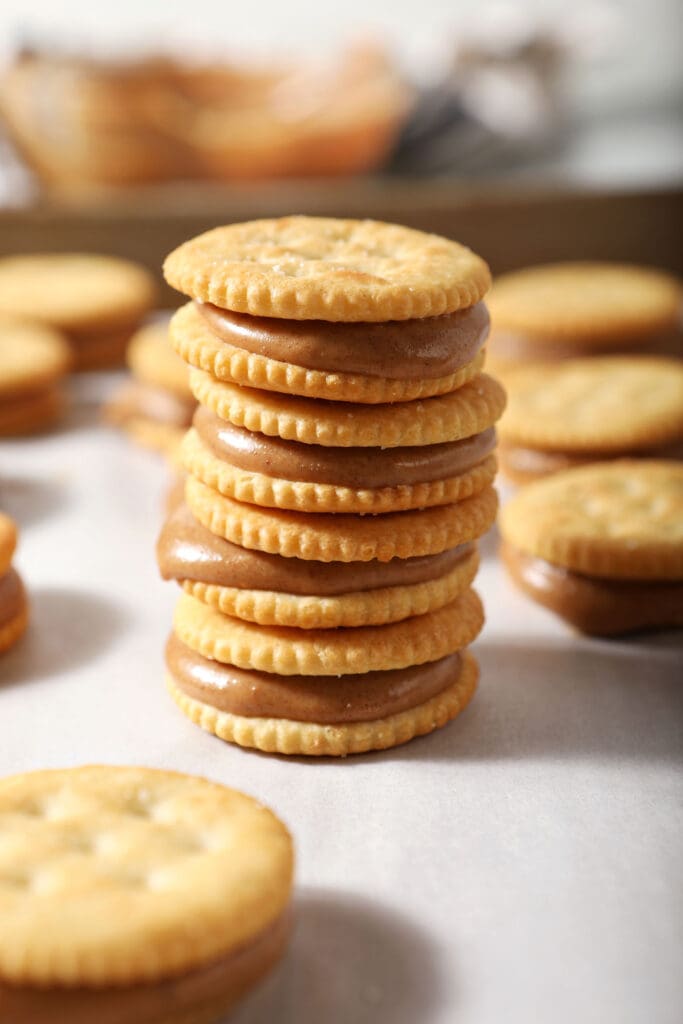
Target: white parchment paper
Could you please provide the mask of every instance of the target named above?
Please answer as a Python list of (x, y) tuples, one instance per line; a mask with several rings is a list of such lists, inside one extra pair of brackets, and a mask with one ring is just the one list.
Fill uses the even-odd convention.
[(162, 682), (162, 653), (177, 589), (159, 580), (153, 555), (167, 473), (159, 460), (98, 424), (96, 402), (117, 378), (92, 375), (75, 383), (75, 410), (62, 430), (35, 440), (0, 441), (0, 506), (18, 519), (22, 532), (16, 563), (31, 593), (32, 626), (20, 646), (0, 660), (0, 773), (91, 762), (138, 763), (202, 774), (247, 791), (273, 807), (295, 834), (298, 856), (297, 931), (287, 960), (232, 1018), (239, 1024), (676, 1024), (683, 1018), (682, 790), (683, 665), (680, 633), (619, 642), (582, 640), (511, 588), (495, 559), (495, 538), (486, 538), (479, 584), (489, 621), (476, 649), (483, 670), (479, 693), (466, 713), (443, 731), (390, 752), (322, 763), (248, 753), (203, 733), (182, 716), (167, 696)]

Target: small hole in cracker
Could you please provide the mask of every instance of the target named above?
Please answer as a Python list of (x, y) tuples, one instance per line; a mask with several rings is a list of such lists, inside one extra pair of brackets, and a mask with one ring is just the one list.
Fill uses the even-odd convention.
[(126, 804), (124, 809), (125, 813), (133, 817), (150, 818), (154, 817), (154, 805), (150, 791), (145, 789), (141, 789), (130, 797)]

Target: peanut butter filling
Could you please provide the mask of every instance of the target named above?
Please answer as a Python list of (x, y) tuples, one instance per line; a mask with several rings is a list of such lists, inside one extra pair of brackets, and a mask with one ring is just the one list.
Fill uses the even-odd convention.
[(165, 389), (139, 381), (128, 381), (107, 405), (107, 420), (116, 425), (124, 425), (132, 419), (142, 418), (166, 425), (182, 428), (190, 426), (196, 403), (192, 398), (185, 399)]
[(374, 560), (363, 562), (319, 562), (278, 555), (241, 547), (215, 535), (196, 520), (183, 502), (172, 509), (161, 531), (157, 544), (157, 559), (163, 579), (193, 580), (216, 585), (242, 589), (271, 591), (299, 595), (332, 596), (393, 586), (411, 585), (439, 578), (447, 573), (473, 550), (474, 543), (463, 544), (439, 554), (381, 562)]
[(217, 457), (240, 469), (286, 480), (329, 484), (357, 489), (410, 485), (453, 477), (466, 472), (485, 458), (496, 448), (496, 433), (493, 427), (463, 440), (424, 446), (388, 448), (337, 448), (305, 444), (246, 430), (219, 418), (207, 409), (199, 406), (192, 421), (202, 441)]
[(0, 411), (10, 414), (40, 405), (57, 393), (59, 382), (51, 382), (36, 388), (26, 388), (0, 392)]
[(3, 1021), (13, 1024), (149, 1024), (171, 1024), (176, 1020), (185, 1022), (193, 1014), (215, 1012), (216, 1018), (220, 1017), (282, 957), (291, 928), (291, 911), (285, 911), (269, 928), (246, 946), (217, 961), (183, 975), (146, 984), (101, 988), (34, 988), (9, 986), (0, 981), (0, 1005)]
[(589, 355), (628, 354), (638, 354), (679, 356), (683, 355), (683, 331), (677, 330), (649, 338), (637, 339), (625, 339), (617, 343), (608, 341), (584, 343), (573, 342), (569, 339), (544, 338), (536, 336), (526, 336), (506, 331), (498, 330), (494, 327), (489, 340), (489, 351), (493, 359), (503, 360), (512, 364), (523, 364), (537, 362), (552, 362)]
[(315, 370), (384, 377), (403, 380), (435, 378), (451, 374), (473, 360), (488, 336), (489, 318), (485, 305), (481, 303), (454, 313), (399, 322), (369, 323), (344, 323), (315, 320), (299, 321), (253, 316), (224, 310), (210, 304), (196, 302), (197, 307), (216, 337), (236, 347), (265, 357)]
[(573, 466), (585, 464), (598, 460), (600, 456), (574, 456), (563, 453), (542, 451), (511, 445), (501, 442), (499, 446), (499, 454), (501, 471), (521, 481), (531, 480), (545, 476)]
[(237, 716), (276, 718), (330, 725), (376, 720), (416, 707), (442, 692), (458, 678), (461, 666), (460, 654), (456, 653), (438, 661), (402, 669), (341, 676), (282, 676), (244, 669), (210, 660), (191, 650), (172, 633), (166, 648), (166, 664), (177, 686), (188, 696), (220, 710)]
[(513, 580), (532, 598), (558, 615), (584, 633), (595, 635), (611, 635), (639, 630), (683, 626), (683, 582), (659, 582), (631, 580), (612, 580), (580, 574), (529, 555), (503, 541), (501, 548), (501, 557)]
[(25, 591), (21, 580), (18, 574), (14, 569), (10, 568), (7, 572), (0, 577), (0, 626), (7, 624), (17, 617), (22, 611), (26, 603)]
[(636, 451), (615, 451), (573, 452), (545, 451), (501, 442), (499, 446), (500, 461), (502, 470), (521, 480), (531, 480), (572, 467), (617, 458), (656, 458), (683, 459), (683, 442), (677, 442), (670, 445)]

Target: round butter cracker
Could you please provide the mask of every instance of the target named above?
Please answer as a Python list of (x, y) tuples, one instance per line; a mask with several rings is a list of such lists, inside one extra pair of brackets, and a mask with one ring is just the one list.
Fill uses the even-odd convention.
[(611, 579), (662, 580), (683, 580), (683, 462), (650, 460), (619, 460), (566, 470), (527, 486), (502, 508), (499, 528), (505, 541), (523, 552), (579, 573)]
[(41, 253), (0, 258), (0, 312), (33, 319), (69, 331), (100, 331), (132, 324), (154, 305), (156, 288), (151, 274), (137, 264), (107, 256), (78, 253)]
[(472, 306), (482, 298), (490, 284), (490, 273), (484, 261), (463, 246), (436, 235), (378, 221), (292, 216), (218, 227), (182, 244), (165, 259), (164, 274), (169, 285), (190, 296), (236, 312), (279, 318), (356, 322), (380, 322), (434, 316)]
[(436, 610), (451, 602), (472, 583), (479, 565), (478, 553), (474, 550), (457, 563), (450, 571), (440, 578), (410, 585), (385, 587), (335, 596), (296, 595), (272, 591), (239, 589), (190, 580), (182, 581), (184, 591), (226, 615), (264, 625), (277, 625), (306, 629), (319, 629), (376, 625), (399, 621)]
[(452, 392), (478, 375), (484, 366), (485, 354), (483, 350), (471, 361), (452, 374), (443, 377), (408, 380), (314, 370), (270, 358), (235, 347), (215, 336), (192, 302), (175, 313), (170, 324), (170, 338), (175, 351), (191, 366), (204, 371), (220, 381), (226, 381), (252, 388), (331, 401), (355, 402), (372, 405), (413, 400)]
[(677, 279), (658, 270), (634, 265), (581, 261), (534, 266), (500, 276), (496, 279), (488, 300), (494, 331), (523, 336), (538, 343), (540, 356), (544, 339), (551, 343), (568, 339), (575, 345), (585, 344), (588, 351), (594, 345), (622, 347), (625, 341), (653, 338), (679, 328), (683, 301), (683, 286)]
[(456, 504), (374, 516), (347, 514), (304, 513), (278, 509), (264, 509), (236, 501), (223, 495), (191, 476), (186, 481), (185, 500), (197, 519), (211, 531), (241, 546), (290, 557), (327, 562), (334, 561), (383, 561), (439, 553), (451, 547), (479, 538), (494, 524), (497, 507), (496, 491), (489, 485), (479, 493)]
[(59, 332), (36, 321), (23, 320), (3, 315), (0, 311), (0, 401), (6, 398), (13, 398), (26, 394), (33, 396), (37, 392), (51, 388), (69, 371), (72, 359), (67, 341)]
[(155, 387), (163, 388), (183, 398), (192, 398), (188, 377), (189, 372), (186, 364), (174, 351), (170, 344), (168, 318), (164, 317), (144, 326), (136, 332), (130, 340), (126, 355), (128, 365), (136, 379)]
[(450, 686), (421, 705), (375, 721), (334, 725), (320, 725), (283, 719), (239, 716), (218, 710), (210, 705), (186, 696), (169, 675), (167, 685), (172, 698), (187, 717), (206, 731), (232, 743), (266, 752), (295, 756), (330, 756), (341, 757), (394, 747), (442, 727), (465, 709), (475, 692), (478, 678), (478, 666), (469, 651), (463, 651), (460, 673)]
[(505, 406), (505, 393), (499, 382), (481, 373), (451, 393), (426, 399), (382, 405), (334, 402), (262, 391), (219, 380), (204, 371), (192, 369), (190, 373), (190, 387), (196, 399), (220, 418), (255, 432), (303, 443), (334, 447), (379, 447), (418, 446), (448, 442), (472, 436), (486, 429), (499, 419)]
[(270, 811), (241, 793), (209, 781), (172, 772), (133, 767), (93, 766), (40, 772), (0, 779), (0, 984), (98, 988), (153, 982), (187, 973), (230, 955), (263, 934), (287, 909), (292, 881), (292, 843), (285, 827)]
[(492, 484), (497, 468), (495, 456), (490, 455), (471, 468), (453, 477), (417, 484), (358, 489), (333, 484), (286, 480), (238, 468), (215, 456), (200, 439), (194, 428), (184, 436), (180, 451), (182, 465), (188, 473), (222, 494), (239, 501), (261, 507), (276, 508), (315, 513), (347, 513), (374, 514), (451, 504), (475, 495)]
[(185, 645), (203, 656), (220, 662), (280, 675), (343, 675), (401, 668), (437, 660), (470, 644), (480, 632), (484, 620), (481, 602), (474, 590), (468, 589), (449, 604), (433, 612), (391, 624), (344, 629), (303, 630), (272, 626), (268, 627), (225, 616), (187, 594), (181, 595), (174, 614), (174, 632)]
[(646, 357), (609, 356), (601, 358), (567, 360), (560, 363), (521, 368), (507, 375), (508, 406), (498, 428), (501, 441), (513, 445), (566, 453), (628, 453), (641, 449), (649, 449), (683, 440), (683, 362), (673, 359)]

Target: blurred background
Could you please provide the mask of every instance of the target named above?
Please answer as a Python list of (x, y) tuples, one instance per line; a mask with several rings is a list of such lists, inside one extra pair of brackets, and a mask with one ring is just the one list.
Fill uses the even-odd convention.
[(451, 235), (482, 251), (497, 272), (544, 260), (583, 257), (631, 260), (682, 271), (683, 181), (683, 4), (678, 0), (493, 0), (409, 3), (404, 0), (348, 0), (337, 8), (307, 0), (255, 2), (237, 7), (208, 0), (144, 4), (131, 0), (96, 6), (81, 0), (5, 0), (0, 7), (0, 253), (64, 249), (97, 250), (136, 259), (156, 269), (166, 251), (185, 238), (219, 222), (293, 212), (380, 217)]

